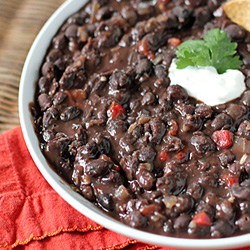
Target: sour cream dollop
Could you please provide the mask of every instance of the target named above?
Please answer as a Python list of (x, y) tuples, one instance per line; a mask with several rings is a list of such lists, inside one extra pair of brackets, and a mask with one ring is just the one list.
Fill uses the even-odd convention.
[(212, 66), (202, 67), (195, 67), (189, 66), (183, 69), (177, 69), (176, 63), (176, 59), (174, 59), (171, 64), (169, 68), (169, 77), (172, 85), (179, 85), (183, 87), (188, 93), (188, 95), (201, 101), (208, 105), (213, 106), (226, 103), (227, 102), (237, 98), (244, 92), (246, 88), (245, 83), (245, 77), (241, 71), (237, 70), (228, 70), (222, 74), (218, 74), (216, 69)]

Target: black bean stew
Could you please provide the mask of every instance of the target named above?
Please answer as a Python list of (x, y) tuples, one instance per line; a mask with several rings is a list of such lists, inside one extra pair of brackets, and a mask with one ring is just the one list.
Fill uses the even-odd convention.
[(213, 107), (208, 106), (189, 97), (185, 89), (177, 85), (171, 85), (168, 76), (168, 68), (175, 55), (176, 47), (182, 42), (189, 39), (201, 39), (206, 31), (216, 28), (224, 29), (232, 40), (238, 42), (238, 53), (243, 61), (242, 71), (246, 77), (246, 86), (250, 89), (250, 36), (244, 29), (229, 21), (222, 10), (223, 0), (157, 0), (150, 1), (128, 0), (124, 1), (108, 0), (94, 0), (66, 21), (54, 38), (42, 66), (34, 104), (31, 108), (42, 151), (54, 169), (71, 183), (72, 187), (86, 198), (114, 217), (135, 228), (170, 236), (198, 238), (212, 238), (225, 237), (250, 232), (250, 90), (246, 90), (240, 98), (225, 104)]

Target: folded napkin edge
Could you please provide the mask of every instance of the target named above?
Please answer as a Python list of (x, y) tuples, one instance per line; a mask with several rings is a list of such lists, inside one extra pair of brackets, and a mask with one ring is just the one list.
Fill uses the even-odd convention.
[[(76, 225), (70, 228), (63, 228), (61, 225), (56, 231), (52, 232), (45, 232), (43, 235), (39, 236), (34, 236), (33, 232), (27, 239), (26, 239), (22, 241), (18, 239), (12, 244), (5, 243), (5, 244), (0, 245), (0, 248), (6, 248), (11, 249), (19, 246), (23, 246), (28, 244), (33, 241), (38, 241), (46, 239), (44, 238), (52, 237), (56, 236), (62, 233), (66, 233), (77, 232), (84, 233), (98, 231), (107, 229), (102, 226), (93, 227), (90, 225), (85, 228), (80, 228)], [(141, 243), (136, 240), (128, 239), (123, 243), (119, 244), (106, 248), (101, 248), (102, 250), (106, 250), (125, 249), (123, 248), (130, 246), (128, 245), (133, 245), (139, 243)], [(156, 246), (147, 246), (143, 249), (148, 250), (155, 249), (158, 247)]]
[(14, 248), (18, 246), (22, 246), (27, 244), (34, 240), (34, 241), (38, 240), (42, 240), (48, 237), (51, 237), (59, 235), (61, 233), (68, 232), (66, 233), (75, 232), (83, 232), (81, 233), (92, 231), (98, 231), (104, 229), (106, 229), (102, 226), (93, 227), (90, 225), (85, 228), (80, 228), (76, 225), (70, 228), (63, 228), (61, 225), (56, 231), (49, 233), (51, 232), (45, 232), (43, 235), (39, 236), (34, 236), (33, 232), (27, 239), (23, 240), (18, 239), (12, 244), (5, 243), (1, 245), (0, 244), (0, 248)]

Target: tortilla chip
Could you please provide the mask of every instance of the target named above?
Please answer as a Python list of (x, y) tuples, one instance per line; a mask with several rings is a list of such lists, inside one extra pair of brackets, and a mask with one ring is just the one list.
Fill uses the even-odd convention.
[(233, 22), (241, 26), (250, 32), (250, 0), (232, 0), (226, 3), (225, 3), (224, 7), (223, 7), (226, 14)]

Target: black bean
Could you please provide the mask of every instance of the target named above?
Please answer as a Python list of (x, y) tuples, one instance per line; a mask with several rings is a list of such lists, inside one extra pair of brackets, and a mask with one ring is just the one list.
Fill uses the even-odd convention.
[(173, 230), (173, 225), (172, 220), (168, 220), (167, 222), (164, 222), (163, 229), (164, 232), (169, 234), (173, 233), (174, 229)]
[(216, 218), (222, 219), (224, 220), (228, 220), (228, 221), (233, 217), (234, 213), (234, 209), (232, 205), (233, 204), (228, 201), (225, 200), (216, 205)]
[(245, 106), (236, 104), (229, 104), (227, 110), (226, 108), (226, 113), (235, 120), (236, 120), (240, 118), (247, 112), (247, 108)]
[(163, 78), (167, 77), (167, 73), (166, 68), (164, 65), (156, 65), (154, 71), (155, 69), (155, 74), (157, 78)]
[(71, 107), (68, 107), (61, 113), (60, 118), (61, 120), (66, 122), (67, 121), (73, 120), (75, 118), (80, 114), (80, 111), (76, 108), (78, 107), (73, 106), (69, 106)]
[(180, 112), (182, 116), (186, 116), (188, 114), (193, 115), (194, 113), (194, 106), (185, 104), (183, 103), (178, 104), (176, 105), (176, 109)]
[(165, 125), (160, 119), (156, 118), (153, 119), (149, 121), (151, 122), (149, 122), (153, 137), (150, 140), (151, 142), (159, 144), (160, 143), (162, 138), (164, 135), (166, 130), (166, 126)]
[(174, 220), (174, 229), (177, 230), (181, 230), (186, 229), (191, 219), (189, 215), (185, 214), (184, 214), (180, 216)]
[(155, 203), (151, 204), (148, 204), (150, 205), (146, 204), (141, 206), (140, 210), (141, 214), (145, 215), (146, 216), (150, 216), (155, 215), (155, 212), (159, 212), (161, 210), (161, 206), (159, 204)]
[(129, 184), (131, 186), (129, 186), (132, 192), (140, 194), (138, 193), (141, 193), (141, 188), (137, 180), (132, 180), (134, 181), (130, 181)]
[(100, 194), (97, 199), (99, 203), (103, 208), (108, 210), (109, 211), (113, 211), (114, 209), (114, 202), (111, 196), (109, 195), (111, 194), (104, 193), (102, 194)]
[(139, 184), (143, 189), (150, 190), (154, 187), (155, 182), (156, 178), (155, 177), (151, 172), (146, 169), (142, 169), (138, 171), (137, 170), (136, 177)]
[(67, 41), (65, 37), (64, 33), (60, 33), (62, 34), (58, 34), (53, 40), (55, 50), (56, 49), (62, 49), (66, 47)]
[(147, 218), (145, 217), (147, 216), (143, 216), (139, 211), (133, 211), (131, 212), (124, 218), (125, 220), (131, 227), (136, 228), (145, 228), (147, 226), (148, 222)]
[[(246, 180), (242, 181), (240, 185), (243, 187), (250, 188), (250, 179), (244, 179)], [(250, 197), (249, 196), (249, 198), (250, 198)]]
[(98, 144), (98, 149), (101, 154), (105, 154), (105, 155), (109, 154), (111, 147), (109, 140), (106, 138), (101, 138), (100, 142)]
[(241, 216), (235, 223), (239, 228), (242, 231), (246, 231), (250, 229), (250, 216), (249, 214), (245, 214)]
[(187, 188), (186, 193), (192, 197), (196, 200), (198, 200), (202, 197), (204, 192), (204, 188), (198, 183), (196, 182), (191, 183), (190, 186), (189, 184)]
[(245, 160), (243, 167), (244, 165), (244, 168), (249, 175), (250, 173), (250, 156), (247, 156), (246, 161)]
[(51, 99), (46, 93), (42, 93), (42, 94), (38, 96), (38, 102), (41, 109), (43, 111), (50, 107), (51, 105)]
[(52, 49), (49, 53), (46, 58), (46, 61), (50, 62), (54, 62), (58, 59), (62, 57), (62, 52), (60, 50), (56, 49)]
[[(124, 179), (122, 175), (117, 171), (115, 170), (110, 171), (108, 174), (104, 175), (106, 176), (101, 177), (101, 182), (103, 185), (112, 187), (116, 189), (121, 185), (124, 184)], [(109, 167), (112, 167), (112, 164), (109, 164)]]
[(110, 78), (109, 83), (112, 89), (118, 89), (120, 87), (124, 87), (128, 86), (131, 82), (131, 80), (129, 76), (127, 75), (125, 71), (121, 70), (122, 71), (114, 71)]
[(163, 194), (172, 195), (177, 195), (179, 194), (185, 189), (186, 185), (186, 176), (183, 174), (179, 173), (175, 173), (175, 175), (173, 176), (164, 177), (158, 178), (156, 184), (157, 190), (161, 191)]
[(109, 19), (112, 16), (113, 12), (113, 8), (107, 6), (103, 6), (105, 7), (100, 8), (97, 13), (96, 16), (95, 16), (98, 21)]
[(166, 16), (162, 15), (163, 16), (159, 16), (163, 18), (159, 18), (158, 22), (167, 30), (175, 29), (178, 28), (179, 23), (178, 21), (178, 17), (175, 16), (172, 12), (168, 12), (167, 20), (166, 21)]
[(250, 199), (250, 190), (249, 188), (240, 186), (238, 183), (234, 183), (231, 187), (231, 191), (233, 196), (241, 200), (246, 200)]
[(228, 165), (228, 170), (229, 168), (230, 172), (237, 174), (240, 174), (241, 172), (242, 167), (241, 167), (240, 163), (236, 161), (237, 162), (231, 163), (233, 164)]
[(250, 87), (250, 78), (249, 76), (246, 80), (246, 85), (249, 90)]
[(244, 121), (240, 124), (240, 125), (238, 129), (237, 134), (238, 135), (242, 137), (244, 137), (249, 140), (250, 140), (250, 122), (246, 120)]
[(76, 74), (74, 73), (64, 73), (62, 77), (59, 82), (60, 85), (62, 89), (69, 89), (73, 86), (75, 78), (76, 78)]
[(211, 237), (215, 238), (219, 238), (228, 236), (233, 234), (235, 230), (235, 227), (233, 225), (226, 221), (222, 220), (218, 220), (211, 228)]
[(165, 149), (170, 152), (174, 152), (178, 151), (177, 152), (183, 149), (184, 148), (184, 144), (182, 143), (181, 139), (175, 136), (169, 135), (168, 135), (163, 139), (166, 144), (165, 148), (167, 148)]
[(165, 34), (166, 32), (160, 30), (160, 33), (159, 30), (156, 34), (156, 32), (150, 33), (145, 36), (144, 35), (143, 41), (146, 41), (150, 50), (152, 51), (156, 51), (161, 45), (162, 43), (166, 43), (167, 39), (166, 35)]
[(151, 74), (152, 70), (152, 64), (149, 60), (145, 59), (140, 59), (142, 60), (139, 60), (137, 65), (136, 66), (135, 71), (136, 69), (136, 74), (141, 75), (143, 75), (145, 73), (149, 75)]
[(136, 23), (137, 19), (137, 15), (134, 9), (129, 6), (124, 6), (121, 11), (121, 14), (124, 19), (128, 21), (130, 25), (134, 25)]
[(186, 90), (178, 85), (170, 85), (167, 89), (167, 100), (170, 101), (177, 102), (175, 101), (182, 100), (186, 100), (188, 98), (188, 94), (187, 94)]
[(203, 201), (200, 201), (197, 206), (196, 208), (196, 212), (199, 213), (204, 212), (212, 219), (214, 216), (214, 208), (207, 203)]
[(128, 157), (123, 157), (120, 162), (120, 165), (124, 172), (125, 172), (126, 176), (128, 179), (129, 180), (133, 180), (133, 175), (135, 174), (135, 170), (136, 170), (138, 165), (138, 161), (131, 156), (126, 156)]
[(72, 40), (76, 38), (77, 36), (78, 26), (74, 24), (71, 25), (67, 28), (65, 32), (65, 36), (70, 40)]
[(134, 137), (132, 140), (127, 138), (131, 138), (132, 136), (131, 134), (127, 134), (121, 138), (119, 142), (119, 144), (121, 148), (120, 153), (121, 151), (121, 156), (122, 156), (129, 154), (133, 154), (131, 153), (135, 150), (134, 146), (130, 143), (134, 141)]
[(178, 6), (173, 9), (173, 14), (177, 17), (179, 22), (182, 23), (187, 23), (189, 20), (191, 16), (192, 10), (187, 7)]
[(201, 172), (200, 176), (198, 180), (198, 184), (199, 182), (205, 189), (205, 187), (209, 187), (216, 188), (218, 185), (218, 178), (217, 174), (211, 174), (210, 172), (210, 174), (206, 172)]
[(229, 150), (225, 150), (225, 151), (219, 154), (218, 156), (220, 160), (222, 166), (224, 167), (228, 165), (228, 164), (233, 162), (235, 158), (235, 155)]
[(174, 207), (174, 211), (179, 214), (184, 213), (188, 213), (192, 210), (194, 203), (193, 199), (189, 196), (179, 196), (177, 199), (177, 201)]
[(90, 201), (94, 201), (95, 199), (94, 193), (92, 187), (87, 185), (82, 185), (81, 184), (80, 189), (84, 197)]
[(95, 177), (101, 176), (106, 174), (109, 169), (109, 165), (107, 161), (96, 159), (98, 160), (93, 160), (86, 164), (86, 166), (84, 168), (85, 173), (90, 176)]
[(244, 40), (246, 36), (246, 31), (241, 27), (235, 24), (232, 24), (228, 25), (225, 29), (225, 30), (228, 36), (232, 38), (233, 41), (235, 41), (239, 42), (244, 41)]
[(205, 104), (200, 103), (202, 104), (197, 104), (195, 109), (195, 113), (198, 115), (202, 118), (211, 118), (213, 112), (211, 107)]
[(202, 125), (202, 121), (200, 117), (197, 115), (188, 115), (190, 114), (186, 115), (186, 116), (183, 121), (183, 131), (186, 132), (190, 132), (188, 131), (192, 132), (196, 131), (200, 129)]
[(152, 105), (155, 101), (155, 99), (156, 99), (154, 94), (151, 92), (147, 92), (143, 97), (141, 101), (141, 104), (144, 106), (148, 105)]
[(242, 214), (250, 214), (250, 201), (244, 201), (240, 203), (239, 206)]
[(57, 82), (53, 82), (51, 86), (50, 85), (49, 94), (50, 96), (54, 96), (59, 87), (59, 84)]
[(81, 147), (78, 151), (78, 153), (76, 157), (76, 162), (79, 161), (79, 162), (84, 159), (92, 159), (96, 158), (99, 152), (98, 153), (98, 148), (95, 142), (91, 141), (89, 142), (85, 145)]
[(142, 147), (139, 151), (139, 155), (138, 157), (141, 162), (152, 162), (154, 159), (156, 155), (156, 153), (152, 147), (148, 146), (146, 146)]
[(49, 142), (51, 140), (55, 137), (56, 133), (54, 129), (47, 129), (43, 132), (42, 136), (43, 134), (43, 139), (45, 142)]
[(210, 137), (206, 136), (201, 134), (202, 135), (195, 135), (191, 137), (191, 144), (194, 146), (198, 153), (214, 152), (216, 150), (216, 146), (214, 142), (212, 141)]
[[(57, 59), (54, 63), (55, 71), (57, 73), (56, 76), (56, 77), (60, 78), (58, 77), (62, 77), (61, 76), (60, 70), (62, 72), (64, 71), (66, 67), (66, 63), (64, 62), (62, 58)], [(57, 72), (56, 70), (57, 68)]]
[(43, 125), (46, 129), (52, 122), (53, 121), (54, 121), (58, 119), (58, 113), (57, 109), (53, 108), (55, 107), (52, 107), (48, 108), (45, 112), (43, 116)]
[(41, 93), (48, 93), (51, 83), (49, 79), (45, 77), (42, 77), (40, 78), (38, 83), (39, 87)]
[(215, 130), (218, 130), (225, 127), (226, 126), (228, 126), (230, 128), (233, 122), (231, 117), (223, 113), (222, 113), (215, 117), (211, 125)]
[(220, 0), (208, 0), (208, 4), (207, 2), (209, 8), (212, 12), (216, 10), (219, 6), (220, 2)]
[(72, 16), (68, 18), (67, 23), (75, 23), (79, 25), (83, 25), (84, 23), (84, 21), (87, 17), (88, 15), (84, 10), (79, 13), (77, 13)]
[(250, 91), (246, 91), (243, 95), (241, 100), (243, 104), (249, 107), (250, 107)]
[(54, 78), (55, 74), (54, 66), (52, 62), (45, 62), (42, 67), (42, 72), (43, 76), (49, 79), (50, 79)]
[(201, 7), (196, 9), (195, 9), (194, 13), (195, 21), (194, 25), (199, 26), (197, 27), (202, 27), (209, 21), (210, 21), (212, 16), (210, 11), (208, 7)]
[[(48, 142), (46, 149), (47, 152), (53, 152), (53, 156), (64, 156), (66, 153), (68, 146), (70, 142), (68, 139), (68, 138), (61, 134), (57, 134), (54, 138), (54, 139)], [(54, 157), (55, 159), (57, 158), (55, 157)]]
[(58, 92), (54, 95), (53, 100), (53, 105), (55, 105), (55, 106), (63, 103), (64, 101), (67, 97), (67, 95), (63, 92)]
[[(187, 3), (193, 7), (198, 7), (202, 5), (203, 6), (207, 4), (207, 1), (205, 0), (186, 0), (186, 4)], [(212, 0), (214, 2), (217, 0)]]

